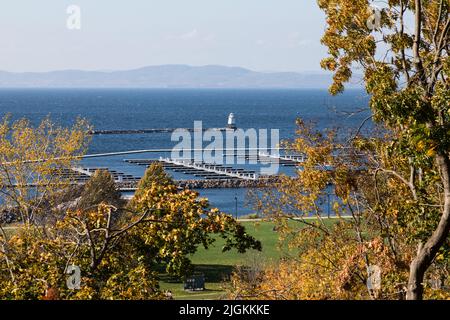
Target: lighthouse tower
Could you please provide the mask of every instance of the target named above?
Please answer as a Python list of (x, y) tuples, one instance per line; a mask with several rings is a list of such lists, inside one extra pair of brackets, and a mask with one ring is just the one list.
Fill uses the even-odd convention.
[(237, 129), (236, 124), (235, 116), (234, 113), (230, 113), (228, 118), (228, 122), (227, 127), (229, 129), (235, 130)]

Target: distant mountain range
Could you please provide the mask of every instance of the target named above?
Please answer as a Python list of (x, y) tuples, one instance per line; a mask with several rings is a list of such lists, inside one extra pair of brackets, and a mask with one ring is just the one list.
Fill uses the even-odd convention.
[[(213, 65), (196, 67), (184, 65), (163, 65), (145, 67), (137, 69), (124, 71), (92, 71), (70, 70), (47, 72), (31, 72), (17, 73), (0, 71), (0, 88), (13, 88), (17, 87), (24, 88), (299, 88), (303, 89), (310, 88), (328, 88), (331, 83), (331, 75), (322, 73), (269, 72), (258, 72), (238, 67), (217, 66)], [(361, 88), (360, 84), (355, 81), (347, 87)]]

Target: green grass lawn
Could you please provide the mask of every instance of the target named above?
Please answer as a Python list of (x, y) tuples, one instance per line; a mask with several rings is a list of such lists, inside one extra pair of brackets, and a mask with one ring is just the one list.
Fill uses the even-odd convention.
[[(280, 257), (292, 254), (286, 247), (280, 248), (278, 239), (280, 235), (274, 230), (274, 223), (268, 222), (242, 222), (249, 234), (262, 242), (262, 253), (251, 251), (245, 254), (239, 254), (235, 250), (228, 252), (222, 252), (224, 240), (220, 238), (208, 249), (201, 248), (190, 258), (193, 264), (196, 272), (200, 272), (204, 274), (206, 279), (206, 291), (196, 292), (190, 292), (184, 291), (182, 281), (171, 279), (162, 274), (160, 281), (161, 289), (171, 291), (175, 299), (219, 299), (224, 295), (223, 286), (227, 278), (231, 274), (234, 267), (238, 265), (245, 265), (255, 257), (264, 263), (268, 264), (276, 262)], [(336, 219), (331, 219), (326, 222), (331, 224)], [(291, 222), (294, 224), (300, 224), (300, 222)]]
[(253, 250), (245, 254), (240, 254), (235, 250), (227, 252), (222, 252), (222, 248), (224, 244), (224, 239), (218, 238), (211, 247), (207, 249), (201, 248), (190, 258), (195, 268), (195, 272), (200, 272), (204, 274), (206, 279), (206, 290), (204, 291), (191, 293), (183, 290), (183, 282), (171, 279), (163, 275), (160, 284), (162, 290), (170, 290), (173, 294), (175, 299), (219, 299), (224, 293), (222, 287), (224, 283), (229, 276), (236, 265), (245, 265), (247, 261), (256, 255), (259, 255), (261, 259), (267, 263), (275, 261), (282, 255), (282, 251), (278, 249), (278, 234), (273, 230), (274, 224), (267, 222), (243, 222), (247, 232), (262, 242), (263, 251), (259, 254)]
[[(281, 252), (277, 249), (279, 236), (277, 232), (273, 230), (274, 228), (274, 223), (266, 222), (241, 222), (245, 227), (247, 232), (262, 243), (263, 250), (261, 256), (268, 260), (278, 259), (281, 255)], [(194, 255), (191, 257), (193, 264), (207, 264), (230, 265), (235, 265), (245, 263), (246, 254), (240, 254), (235, 250), (227, 252), (222, 252), (222, 248), (224, 244), (224, 240), (220, 238), (214, 242), (213, 246), (207, 249), (202, 248)]]

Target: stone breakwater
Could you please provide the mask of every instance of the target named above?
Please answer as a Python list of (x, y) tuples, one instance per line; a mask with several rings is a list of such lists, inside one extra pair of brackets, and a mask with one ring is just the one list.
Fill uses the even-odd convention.
[[(176, 182), (179, 187), (183, 189), (208, 189), (231, 188), (262, 188), (271, 186), (279, 181), (279, 177), (272, 177), (268, 178), (263, 178), (255, 180), (233, 179), (222, 179), (200, 180), (180, 180)], [(123, 190), (131, 190), (137, 188), (137, 182), (123, 182), (121, 183), (117, 183), (118, 187)]]
[(232, 179), (222, 179), (220, 180), (196, 180), (178, 181), (178, 186), (184, 189), (204, 189), (227, 188), (260, 188), (269, 186), (275, 183), (279, 180), (277, 179), (260, 179), (254, 180)]

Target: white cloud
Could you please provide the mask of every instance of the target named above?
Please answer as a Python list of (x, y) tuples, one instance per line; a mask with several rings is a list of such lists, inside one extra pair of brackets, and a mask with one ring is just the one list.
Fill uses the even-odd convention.
[(184, 40), (188, 40), (197, 38), (199, 34), (197, 29), (193, 29), (193, 30), (183, 34), (179, 35), (178, 38)]

